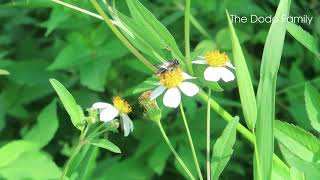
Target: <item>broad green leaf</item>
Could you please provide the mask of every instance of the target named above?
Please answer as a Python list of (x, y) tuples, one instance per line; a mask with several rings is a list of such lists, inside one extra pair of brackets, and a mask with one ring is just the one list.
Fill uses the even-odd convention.
[(315, 129), (319, 132), (320, 132), (320, 95), (316, 89), (310, 84), (306, 84), (305, 89), (305, 93), (304, 91), (306, 109), (312, 126)]
[(234, 28), (229, 16), (228, 11), (227, 13), (229, 28), (231, 33), (232, 47), (234, 62), (236, 70), (236, 75), (239, 88), (239, 92), (242, 105), (243, 111), (247, 126), (248, 126), (250, 130), (254, 129), (257, 116), (257, 109), (255, 95), (250, 75), (246, 62), (244, 55), (241, 48), (240, 43), (237, 36)]
[(290, 178), (290, 170), (286, 167), (282, 165), (277, 161), (276, 162), (274, 157), (273, 159), (272, 170), (271, 180), (282, 180), (287, 179), (289, 180)]
[(118, 147), (110, 141), (106, 139), (96, 139), (94, 140), (93, 140), (89, 142), (90, 144), (101, 148), (106, 149), (112, 152), (119, 153), (121, 153), (121, 150), (118, 148), (120, 147)]
[(7, 166), (1, 169), (0, 173), (0, 177), (2, 177), (5, 179), (17, 179), (15, 180), (22, 179), (42, 180), (47, 179), (59, 179), (60, 175), (61, 175), (61, 171), (59, 168), (52, 159), (50, 159), (48, 155), (44, 153), (36, 151), (34, 152), (27, 152), (23, 153), (20, 157), (13, 162), (11, 163)]
[(56, 108), (56, 101), (54, 100), (47, 106), (42, 110), (38, 117), (37, 122), (37, 123), (24, 137), (25, 140), (36, 143), (41, 147), (38, 148), (41, 148), (48, 144), (54, 136), (58, 128), (59, 124), (59, 120), (57, 116)]
[(29, 141), (21, 140), (14, 140), (5, 145), (0, 148), (0, 167), (2, 167), (6, 166), (10, 163), (16, 160), (19, 156), (25, 152), (32, 151), (40, 149), (39, 148), (38, 144)]
[(58, 81), (54, 79), (50, 79), (50, 82), (53, 87), (58, 95), (64, 107), (68, 113), (74, 126), (78, 128), (80, 130), (81, 130), (85, 127), (81, 124), (81, 121), (84, 119), (81, 119), (81, 114), (80, 114), (78, 106), (75, 100), (69, 91)]
[(95, 61), (86, 63), (80, 67), (80, 80), (81, 84), (87, 87), (92, 90), (102, 92), (104, 91), (107, 80), (107, 75), (108, 75), (111, 63), (111, 61), (107, 61), (103, 59), (104, 60)]
[(275, 121), (275, 136), (279, 143), (285, 147), (298, 157), (303, 160), (311, 162), (314, 160), (316, 153), (320, 151), (320, 141), (310, 133), (309, 133), (302, 129), (294, 125), (279, 121)]
[(233, 146), (236, 140), (236, 129), (239, 121), (239, 117), (235, 117), (232, 121), (230, 121), (224, 130), (222, 134), (217, 140), (213, 147), (212, 157), (211, 162), (211, 178), (214, 180), (218, 180), (224, 168), (225, 168), (233, 153)]
[(41, 25), (47, 28), (47, 30), (45, 34), (45, 36), (49, 36), (53, 31), (54, 30), (60, 26), (63, 22), (67, 22), (66, 20), (70, 17), (70, 13), (64, 12), (64, 9), (60, 6), (54, 6), (51, 11), (49, 19), (45, 22), (41, 23)]
[(292, 151), (288, 149), (284, 146), (280, 145), (280, 149), (284, 157), (290, 166), (293, 167), (297, 168), (299, 170), (304, 173), (305, 177), (305, 179), (310, 180), (318, 180), (320, 176), (320, 167), (319, 163), (312, 162), (308, 162), (302, 159), (295, 155)]
[(167, 160), (171, 154), (171, 152), (167, 145), (163, 141), (156, 146), (152, 152), (152, 155), (149, 157), (148, 162), (149, 166), (159, 175), (163, 174), (163, 172), (165, 168)]
[(148, 29), (155, 39), (158, 39), (163, 45), (163, 49), (168, 48), (172, 51), (173, 55), (180, 60), (184, 59), (184, 57), (180, 51), (176, 43), (174, 38), (164, 25), (156, 19), (156, 17), (146, 8), (137, 0), (127, 0), (127, 3), (131, 14), (133, 18), (133, 19), (137, 21), (137, 23), (141, 23), (145, 29)]
[(287, 22), (280, 20), (283, 16), (288, 16), (290, 7), (290, 0), (280, 0), (280, 1), (275, 17), (280, 21), (273, 21), (270, 28), (266, 41), (263, 53), (260, 74), (260, 80), (258, 88), (257, 97), (257, 110), (256, 133), (256, 139), (257, 149), (256, 149), (258, 156), (256, 162), (259, 162), (259, 166), (255, 163), (254, 169), (259, 167), (260, 170), (254, 170), (261, 172), (261, 180), (269, 180), (271, 175), (272, 167), (272, 157), (274, 149), (274, 145), (273, 124), (275, 117), (275, 95), (277, 78), (277, 74), (279, 69), (281, 58), (284, 42), (286, 31)]
[(78, 174), (79, 172), (77, 179), (80, 180), (85, 180), (90, 179), (90, 178), (92, 175), (92, 173), (96, 167), (97, 162), (97, 158), (99, 154), (99, 148), (94, 146), (90, 146), (89, 144), (88, 150), (84, 153), (84, 156), (82, 160), (78, 163), (77, 163), (79, 167), (77, 169)]
[(0, 70), (0, 75), (9, 75), (10, 74), (7, 70), (1, 69)]
[(297, 169), (298, 168), (292, 167), (291, 166), (290, 171), (291, 180), (305, 180), (305, 178), (304, 173)]
[(297, 25), (293, 23), (288, 23), (287, 30), (292, 36), (304, 46), (310, 51), (319, 57), (320, 56), (319, 51), (316, 40), (315, 40), (313, 36), (311, 35), (300, 26)]

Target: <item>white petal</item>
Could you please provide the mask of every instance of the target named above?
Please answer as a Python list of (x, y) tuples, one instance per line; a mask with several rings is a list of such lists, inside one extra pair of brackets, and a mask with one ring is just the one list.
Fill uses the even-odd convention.
[(93, 104), (92, 107), (92, 108), (97, 109), (104, 109), (109, 107), (112, 106), (111, 104), (103, 102), (97, 102)]
[(222, 67), (208, 67), (204, 72), (204, 79), (208, 81), (212, 81), (216, 82), (219, 81), (220, 77), (221, 79), (221, 73), (220, 75), (221, 70), (219, 69)]
[(194, 64), (207, 64), (207, 61), (202, 59), (198, 59), (194, 61), (191, 62)]
[(189, 82), (183, 82), (179, 84), (179, 87), (182, 92), (186, 95), (191, 97), (192, 96), (196, 95), (199, 91), (199, 87), (193, 83)]
[(115, 107), (111, 106), (110, 107), (103, 109), (101, 113), (100, 114), (100, 120), (104, 122), (108, 122), (112, 120), (119, 115), (119, 112)]
[(158, 86), (155, 90), (152, 91), (150, 98), (150, 100), (154, 100), (155, 99), (163, 93), (166, 89), (166, 87), (162, 85)]
[(131, 120), (127, 114), (121, 114), (122, 121), (123, 125), (124, 136), (127, 137), (130, 133), (131, 132), (133, 131), (133, 124)]
[(192, 76), (191, 76), (188, 74), (184, 72), (182, 73), (184, 80), (195, 79), (197, 78)]
[(222, 79), (226, 82), (228, 82), (234, 80), (235, 78), (234, 74), (229, 70), (226, 68), (221, 68), (220, 72), (221, 76)]
[(235, 68), (231, 62), (230, 61), (226, 63), (226, 66), (231, 67), (229, 68), (235, 69)]
[(172, 89), (168, 89), (165, 94), (163, 100), (163, 104), (168, 107), (175, 108), (177, 108), (179, 105), (181, 101), (181, 96), (180, 92), (178, 88), (170, 88)]

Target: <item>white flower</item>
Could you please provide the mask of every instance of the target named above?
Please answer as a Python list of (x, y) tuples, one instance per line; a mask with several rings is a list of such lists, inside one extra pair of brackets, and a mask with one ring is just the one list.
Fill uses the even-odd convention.
[(204, 79), (208, 81), (212, 81), (216, 82), (220, 80), (221, 79), (226, 82), (228, 82), (234, 80), (235, 78), (234, 74), (230, 71), (227, 67), (234, 69), (236, 68), (231, 64), (231, 63), (228, 57), (225, 53), (221, 53), (218, 51), (213, 51), (206, 53), (204, 57), (199, 56), (196, 60), (191, 63), (198, 64), (207, 64), (210, 66), (205, 69), (204, 74)]
[(131, 106), (124, 100), (117, 96), (113, 98), (113, 105), (108, 103), (102, 102), (97, 102), (92, 105), (92, 108), (98, 109), (100, 113), (100, 120), (107, 123), (113, 120), (117, 117), (120, 116), (120, 123), (122, 128), (124, 132), (124, 136), (128, 136), (130, 132), (132, 132), (134, 128), (131, 120), (128, 115), (132, 110)]
[(158, 87), (151, 93), (150, 100), (154, 100), (155, 99), (163, 93), (165, 92), (163, 100), (163, 104), (168, 107), (174, 108), (178, 107), (181, 101), (181, 95), (180, 91), (181, 91), (186, 95), (191, 97), (195, 95), (199, 92), (199, 87), (193, 83), (189, 82), (185, 82), (185, 80), (195, 79), (195, 77), (191, 77), (191, 76), (184, 72), (179, 68), (176, 68), (172, 70), (159, 75), (160, 79), (160, 82)]

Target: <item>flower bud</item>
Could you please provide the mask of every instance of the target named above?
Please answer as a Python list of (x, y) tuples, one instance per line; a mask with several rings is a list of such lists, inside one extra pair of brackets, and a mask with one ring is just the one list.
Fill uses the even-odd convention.
[(139, 97), (139, 101), (141, 105), (142, 107), (143, 105), (145, 112), (144, 110), (144, 115), (146, 118), (158, 123), (161, 119), (161, 110), (157, 104), (158, 103), (154, 100), (150, 100), (151, 92), (152, 91), (146, 91)]
[(97, 122), (98, 121), (97, 118), (99, 111), (98, 113), (98, 109), (92, 108), (87, 108), (88, 115), (89, 116), (85, 118), (87, 122), (93, 124)]

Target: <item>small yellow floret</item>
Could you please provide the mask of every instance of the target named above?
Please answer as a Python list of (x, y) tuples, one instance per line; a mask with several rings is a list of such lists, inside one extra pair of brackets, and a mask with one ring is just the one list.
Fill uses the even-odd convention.
[(224, 53), (220, 53), (217, 49), (216, 51), (211, 51), (205, 54), (204, 57), (207, 62), (209, 66), (218, 67), (220, 67), (225, 66), (225, 65), (228, 61), (229, 59), (227, 55), (223, 52)]
[(183, 76), (183, 72), (180, 68), (176, 68), (172, 70), (164, 73), (160, 75), (160, 83), (166, 87), (169, 88), (177, 87), (184, 79)]
[(129, 103), (120, 97), (118, 96), (117, 96), (113, 98), (113, 104), (116, 109), (121, 113), (126, 113), (126, 114), (131, 112), (132, 110), (132, 109)]

